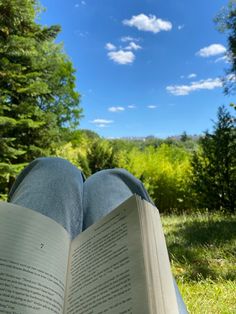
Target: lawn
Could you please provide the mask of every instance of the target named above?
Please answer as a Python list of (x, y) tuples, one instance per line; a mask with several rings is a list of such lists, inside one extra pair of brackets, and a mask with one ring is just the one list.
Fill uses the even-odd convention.
[(197, 213), (192, 215), (170, 216), (162, 216), (162, 221), (166, 238), (173, 273), (176, 279), (182, 295), (190, 314), (217, 314), (236, 313), (236, 216), (228, 216), (221, 214), (203, 214)]

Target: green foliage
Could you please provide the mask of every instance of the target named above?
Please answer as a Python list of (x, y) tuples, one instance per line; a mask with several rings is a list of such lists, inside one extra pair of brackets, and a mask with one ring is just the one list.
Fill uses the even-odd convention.
[(228, 6), (223, 8), (218, 15), (215, 20), (220, 31), (223, 32), (227, 33), (228, 43), (228, 47), (227, 56), (231, 64), (231, 66), (227, 73), (228, 74), (224, 80), (224, 85), (226, 94), (236, 92), (236, 86), (235, 82), (236, 78), (236, 0), (232, 0), (228, 2)]
[(114, 167), (114, 150), (112, 145), (110, 141), (100, 138), (99, 135), (92, 131), (86, 130), (75, 130), (70, 132), (66, 131), (64, 135), (65, 143), (56, 149), (56, 156), (64, 158), (68, 160), (82, 170), (86, 176), (88, 176), (100, 170)]
[(87, 154), (86, 149), (83, 142), (79, 142), (82, 144), (80, 146), (76, 146), (71, 142), (69, 142), (65, 144), (56, 149), (55, 156), (63, 158), (68, 160), (69, 161), (81, 170), (82, 170), (85, 175), (88, 176), (91, 174), (88, 163), (87, 158)]
[(236, 137), (235, 120), (226, 109), (225, 107), (220, 107), (218, 111), (218, 120), (215, 124), (213, 134), (206, 132), (204, 137), (200, 140), (200, 150), (194, 154), (192, 161), (193, 171), (193, 187), (195, 190), (198, 197), (198, 202), (200, 207), (204, 207), (210, 210), (225, 210), (231, 212), (235, 212), (236, 178)]
[(113, 150), (111, 145), (109, 141), (104, 139), (97, 139), (92, 142), (88, 151), (88, 155), (87, 155), (89, 167), (90, 168), (92, 173), (94, 173), (100, 170), (111, 168), (113, 168)]
[(133, 148), (130, 152), (121, 151), (118, 156), (118, 166), (128, 170), (143, 182), (149, 193), (152, 198), (161, 212), (181, 211), (186, 210), (194, 206), (192, 194), (190, 187), (190, 181), (189, 181), (191, 169), (190, 164), (190, 153), (181, 147), (166, 145), (168, 144), (162, 144), (157, 148), (150, 146), (146, 147), (143, 151), (137, 148)]
[(186, 142), (189, 138), (185, 130), (181, 135), (180, 139), (182, 142)]
[(88, 136), (87, 137), (87, 133), (80, 130), (71, 130), (65, 129), (63, 133), (64, 143), (59, 146), (61, 147), (57, 147), (55, 151), (55, 156), (60, 157), (66, 159), (83, 171), (86, 177), (87, 176), (91, 175), (91, 171), (89, 167), (88, 160), (88, 148), (90, 145), (90, 140)]
[[(67, 159), (82, 170), (87, 176), (98, 171), (103, 169), (116, 167), (125, 168), (142, 181), (161, 212), (178, 212), (187, 211), (194, 208), (196, 204), (195, 199), (195, 195), (191, 188), (191, 166), (190, 162), (192, 149), (196, 145), (195, 140), (189, 138), (184, 142), (172, 139), (172, 144), (166, 144), (164, 140), (160, 140), (153, 138), (151, 145), (149, 140), (136, 140), (126, 139), (106, 140), (100, 137), (94, 132), (86, 130), (77, 130), (64, 133), (65, 143), (55, 151), (57, 156)], [(155, 141), (159, 145), (152, 145)]]
[(0, 182), (0, 193), (5, 194), (17, 172), (28, 162), (39, 156), (50, 155), (58, 144), (61, 136), (63, 126), (77, 127), (81, 113), (79, 105), (79, 95), (75, 90), (75, 81), (74, 70), (70, 61), (65, 54), (61, 45), (53, 43), (60, 30), (59, 26), (44, 27), (34, 22), (40, 10), (37, 0), (0, 0), (0, 163), (1, 167)]

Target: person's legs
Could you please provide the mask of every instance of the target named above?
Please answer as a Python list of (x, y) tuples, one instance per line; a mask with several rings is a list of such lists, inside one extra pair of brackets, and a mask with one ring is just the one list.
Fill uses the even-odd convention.
[[(84, 183), (83, 208), (84, 212), (83, 230), (91, 225), (115, 208), (129, 197), (134, 194), (140, 195), (143, 199), (153, 203), (141, 181), (136, 178), (126, 170), (122, 169), (108, 169), (96, 173), (87, 179)], [(188, 313), (177, 285), (174, 279), (174, 285), (179, 309), (179, 313), (184, 314)]]
[(96, 173), (91, 176), (84, 182), (84, 186), (83, 207), (84, 211), (83, 230), (84, 230), (91, 225), (104, 216), (128, 198), (134, 194), (140, 195), (144, 199), (150, 202), (152, 202), (148, 194), (140, 180), (139, 180), (127, 171), (123, 169), (116, 168), (114, 169), (109, 169), (100, 171)]
[(58, 158), (38, 158), (29, 164), (20, 174), (17, 178), (9, 194), (9, 202), (20, 205), (24, 207), (30, 208), (43, 214), (51, 218), (59, 223), (69, 232), (72, 238), (82, 231), (83, 212), (82, 205), (83, 185), (84, 177), (80, 170), (64, 159)]
[[(88, 227), (99, 219), (104, 216), (133, 194), (137, 194), (147, 201), (152, 202), (142, 183), (127, 171), (122, 169), (103, 170), (93, 175), (84, 182), (83, 174), (74, 166), (67, 161), (59, 158), (39, 158), (28, 165), (21, 173), (18, 177), (11, 190), (9, 196), (9, 202), (33, 209), (53, 219), (62, 225), (70, 233), (72, 238)], [(175, 285), (176, 292), (180, 313), (187, 313), (177, 286)]]

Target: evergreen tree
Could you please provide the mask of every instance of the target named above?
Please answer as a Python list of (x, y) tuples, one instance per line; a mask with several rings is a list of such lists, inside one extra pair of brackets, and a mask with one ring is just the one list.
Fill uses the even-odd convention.
[(7, 193), (11, 180), (24, 165), (36, 157), (50, 154), (58, 141), (60, 136), (60, 129), (66, 126), (74, 127), (78, 125), (81, 112), (79, 105), (79, 95), (75, 90), (75, 81), (74, 70), (70, 61), (64, 52), (62, 45), (53, 43), (61, 28), (56, 25), (49, 27), (42, 26), (35, 21), (41, 10), (37, 0), (0, 0), (0, 174), (0, 194)]
[(235, 119), (223, 106), (218, 109), (218, 119), (214, 126), (214, 130), (213, 134), (206, 132), (204, 137), (200, 141), (200, 151), (194, 154), (192, 161), (193, 171), (193, 185), (199, 200), (199, 206), (208, 208), (210, 210), (225, 210), (232, 213), (235, 211), (236, 199), (235, 201), (236, 189), (236, 138)]
[(102, 139), (95, 139), (90, 143), (90, 147), (87, 156), (88, 164), (92, 174), (96, 172), (104, 169), (113, 168), (114, 164), (113, 165), (114, 161), (113, 149), (111, 144), (108, 140)]
[(227, 7), (223, 7), (219, 14), (218, 15), (215, 20), (217, 24), (218, 29), (222, 32), (227, 33), (228, 39), (228, 48), (227, 55), (229, 62), (230, 60), (231, 67), (228, 69), (227, 74), (228, 74), (224, 80), (224, 85), (226, 94), (236, 92), (236, 1), (234, 0), (229, 1), (229, 2)]
[(185, 142), (189, 139), (189, 138), (186, 131), (185, 131), (181, 134), (180, 139), (180, 141)]

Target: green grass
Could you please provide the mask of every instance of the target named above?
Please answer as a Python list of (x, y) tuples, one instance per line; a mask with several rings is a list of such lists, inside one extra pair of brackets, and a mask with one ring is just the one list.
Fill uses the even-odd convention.
[(173, 272), (188, 310), (192, 314), (217, 314), (236, 313), (236, 216), (226, 216), (222, 214), (204, 214), (196, 213), (196, 214), (177, 216), (162, 216), (162, 221), (163, 225)]

